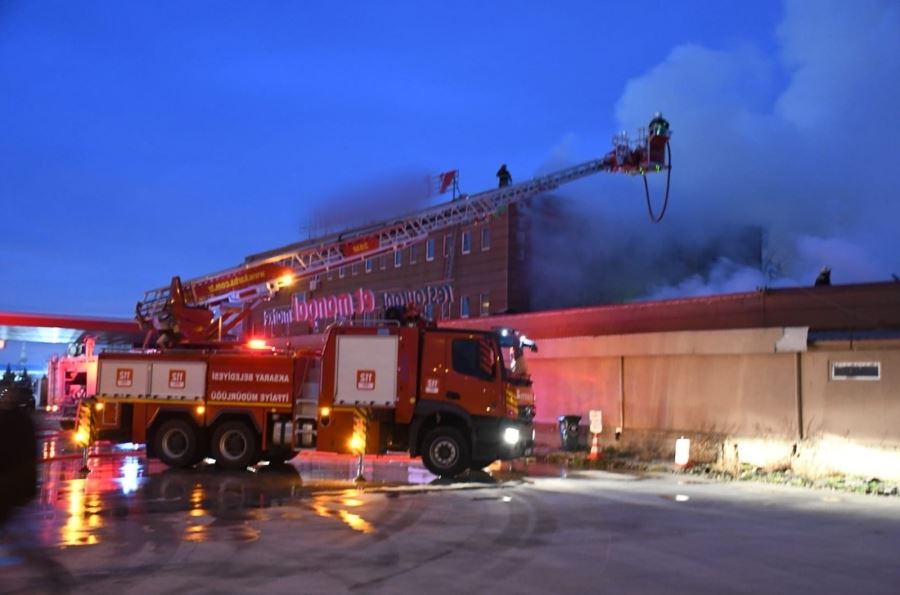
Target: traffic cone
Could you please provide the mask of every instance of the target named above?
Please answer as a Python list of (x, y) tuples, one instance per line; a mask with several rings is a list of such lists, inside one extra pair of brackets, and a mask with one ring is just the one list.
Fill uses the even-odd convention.
[(599, 461), (602, 457), (602, 449), (600, 443), (600, 433), (594, 433), (593, 435), (591, 449), (588, 458), (589, 461)]

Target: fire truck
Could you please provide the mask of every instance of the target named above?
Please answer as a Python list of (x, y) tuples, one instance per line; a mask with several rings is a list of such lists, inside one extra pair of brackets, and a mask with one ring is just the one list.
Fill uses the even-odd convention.
[(71, 429), (75, 422), (75, 414), (79, 401), (89, 394), (95, 394), (96, 356), (52, 356), (48, 365), (48, 382), (47, 401), (45, 407), (47, 412), (59, 415), (61, 429)]
[[(438, 328), (407, 311), (372, 324), (336, 323), (329, 327), (321, 351), (277, 349), (251, 339), (244, 344), (227, 340), (256, 306), (297, 280), (422, 241), (431, 233), (485, 220), (512, 205), (566, 183), (601, 172), (620, 172), (645, 176), (672, 168), (667, 133), (641, 136), (625, 160), (613, 154), (525, 182), (471, 195), (464, 195), (396, 221), (389, 221), (251, 261), (230, 270), (184, 282), (176, 276), (168, 286), (148, 291), (136, 309), (136, 317), (147, 333), (146, 348), (156, 336), (155, 348), (139, 353), (100, 354), (91, 426), (103, 437), (147, 444), (147, 454), (173, 467), (189, 467), (210, 456), (221, 468), (242, 469), (262, 459), (285, 460), (305, 446), (328, 452), (366, 454), (402, 451), (421, 457), (428, 470), (448, 478), (499, 459), (511, 459), (528, 453), (533, 445), (534, 393), (525, 365), (526, 349), (537, 349), (533, 342), (511, 329), (476, 331)], [(79, 431), (80, 441), (88, 442), (87, 431)], [(617, 150), (622, 151), (622, 138), (616, 137)]]
[(189, 467), (211, 456), (221, 468), (242, 469), (263, 459), (279, 461), (292, 457), (303, 446), (330, 452), (356, 454), (401, 451), (420, 457), (433, 474), (452, 477), (468, 469), (481, 468), (495, 460), (517, 458), (531, 451), (534, 400), (530, 378), (521, 363), (528, 341), (524, 338), (514, 345), (503, 339), (513, 333), (506, 330), (493, 332), (440, 329), (425, 322), (400, 319), (364, 326), (337, 323), (329, 329), (322, 353), (247, 347), (100, 355), (94, 421), (102, 438), (147, 444), (147, 455), (174, 467)]

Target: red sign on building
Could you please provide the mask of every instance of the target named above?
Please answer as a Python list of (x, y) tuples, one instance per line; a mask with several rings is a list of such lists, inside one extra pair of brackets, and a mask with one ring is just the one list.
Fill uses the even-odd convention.
[(346, 317), (374, 312), (376, 297), (372, 290), (360, 288), (351, 293), (332, 295), (309, 299), (302, 298), (295, 294), (290, 307), (273, 308), (263, 311), (263, 325), (267, 327), (279, 324), (308, 321), (312, 322), (319, 319)]

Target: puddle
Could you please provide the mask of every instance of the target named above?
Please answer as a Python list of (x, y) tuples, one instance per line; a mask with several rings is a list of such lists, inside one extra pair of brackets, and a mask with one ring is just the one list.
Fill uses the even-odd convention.
[[(410, 484), (417, 485), (428, 484), (435, 480), (435, 476), (423, 467), (420, 460), (412, 460), (404, 456), (389, 456), (381, 457), (371, 456), (364, 459), (363, 472), (366, 482), (373, 484), (391, 485)], [(308, 482), (323, 481), (353, 481), (357, 475), (357, 458), (352, 456), (324, 455), (313, 453), (303, 453), (288, 463)]]
[[(498, 466), (489, 472), (472, 471), (454, 481), (438, 479), (423, 467), (420, 460), (398, 455), (365, 458), (364, 467), (365, 483), (353, 484), (357, 471), (356, 457), (304, 452), (285, 465), (263, 465), (241, 472), (224, 472), (207, 463), (190, 470), (172, 470), (154, 460), (147, 459), (141, 446), (103, 446), (89, 452), (89, 474), (81, 474), (82, 458), (62, 434), (46, 439), (40, 447), (45, 460), (39, 467), (40, 493), (35, 503), (23, 510), (23, 531), (45, 546), (74, 547), (106, 545), (129, 548), (144, 541), (160, 542), (183, 541), (198, 543), (214, 541), (243, 542), (258, 540), (260, 521), (275, 519), (296, 522), (320, 518), (338, 523), (359, 534), (377, 533), (377, 527), (366, 514), (366, 493), (380, 493), (392, 498), (432, 489), (465, 489), (496, 485), (523, 477), (521, 472)], [(276, 506), (279, 512), (268, 512)]]

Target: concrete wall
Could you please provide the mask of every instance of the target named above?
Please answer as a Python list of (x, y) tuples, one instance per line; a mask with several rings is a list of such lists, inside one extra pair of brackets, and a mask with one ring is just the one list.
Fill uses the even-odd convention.
[(747, 354), (743, 355), (677, 355), (644, 357), (634, 356), (625, 359), (625, 416), (627, 427), (635, 429), (686, 432), (692, 431), (786, 437), (797, 434), (793, 354)]
[[(805, 435), (809, 437), (833, 437), (852, 438), (858, 442), (872, 445), (893, 444), (900, 441), (900, 347), (858, 345), (851, 351), (844, 343), (815, 349), (804, 354), (802, 360), (803, 412)], [(830, 380), (830, 362), (862, 362), (880, 361), (882, 378), (878, 381)]]
[[(716, 461), (728, 468), (747, 464), (763, 467), (789, 467), (809, 475), (841, 473), (900, 480), (900, 340), (826, 341), (807, 346), (805, 328), (766, 328), (710, 331), (693, 331), (540, 339), (538, 353), (527, 353), (537, 401), (536, 425), (538, 445), (558, 448), (557, 416), (570, 414), (581, 415), (586, 442), (589, 410), (601, 409), (604, 421), (602, 443), (649, 457), (672, 459), (675, 438), (684, 435), (692, 439), (692, 455), (695, 461)], [(830, 379), (830, 361), (881, 361), (880, 381), (838, 381)], [(321, 348), (321, 335), (311, 335), (308, 343), (294, 339), (294, 347)]]
[(570, 359), (542, 359), (529, 363), (537, 401), (537, 420), (541, 422), (552, 423), (561, 415), (582, 415), (586, 424), (589, 409), (598, 409), (604, 411), (604, 425), (622, 425), (619, 419), (620, 403), (620, 357), (577, 357)]
[(543, 340), (538, 353), (528, 354), (538, 400), (538, 421), (549, 423), (565, 413), (587, 415), (588, 409), (602, 409), (607, 425), (624, 426), (630, 429), (674, 431), (702, 430), (711, 431), (749, 431), (792, 435), (796, 433), (795, 374), (794, 354), (775, 352), (775, 344), (785, 335), (781, 329), (756, 329), (752, 330), (683, 332)]
[[(726, 465), (794, 466), (811, 474), (841, 472), (900, 479), (900, 341), (819, 343), (806, 350), (805, 334), (783, 329), (752, 329), (550, 339), (540, 342), (540, 352), (529, 355), (536, 393), (540, 441), (556, 446), (555, 426), (557, 415), (582, 414), (586, 426), (589, 409), (601, 409), (604, 417), (603, 442), (652, 456), (671, 456), (676, 436), (685, 435), (696, 441), (696, 460), (717, 460)], [(882, 378), (877, 381), (842, 381), (830, 379), (831, 361), (880, 361)]]

